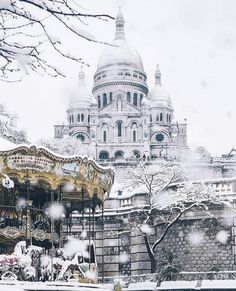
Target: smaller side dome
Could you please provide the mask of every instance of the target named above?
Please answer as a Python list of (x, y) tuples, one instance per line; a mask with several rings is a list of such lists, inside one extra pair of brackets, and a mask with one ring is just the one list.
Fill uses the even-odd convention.
[(158, 64), (155, 73), (155, 85), (148, 94), (147, 97), (148, 102), (151, 108), (152, 107), (168, 107), (172, 109), (172, 105), (170, 96), (168, 92), (161, 86), (161, 74)]
[(148, 101), (150, 106), (153, 107), (155, 106), (160, 107), (172, 107), (171, 99), (169, 94), (163, 87), (158, 84), (156, 84), (152, 89), (147, 96)]
[(87, 108), (92, 104), (94, 104), (96, 101), (93, 96), (89, 89), (86, 86), (85, 79), (85, 75), (84, 71), (80, 71), (79, 74), (79, 78), (78, 87), (74, 88), (73, 89), (69, 91), (69, 101), (68, 110), (74, 109)]

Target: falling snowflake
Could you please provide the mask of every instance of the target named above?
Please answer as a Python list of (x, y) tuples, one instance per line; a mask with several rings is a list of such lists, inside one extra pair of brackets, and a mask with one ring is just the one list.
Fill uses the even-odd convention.
[(123, 252), (125, 253), (121, 253), (119, 257), (119, 258), (120, 263), (124, 263), (123, 264), (128, 262), (129, 261), (129, 257), (127, 253)]
[(153, 231), (149, 225), (147, 224), (143, 224), (141, 227), (142, 234), (143, 233), (148, 234), (152, 234), (153, 232)]
[(46, 211), (46, 212), (52, 219), (56, 220), (61, 219), (63, 214), (64, 214), (64, 208), (61, 204), (57, 203), (53, 203)]
[(188, 234), (188, 239), (191, 244), (195, 246), (196, 246), (202, 243), (204, 239), (204, 234), (202, 232), (194, 231)]
[(226, 244), (229, 237), (228, 233), (226, 231), (222, 230), (223, 231), (219, 231), (216, 235), (216, 240), (223, 244)]

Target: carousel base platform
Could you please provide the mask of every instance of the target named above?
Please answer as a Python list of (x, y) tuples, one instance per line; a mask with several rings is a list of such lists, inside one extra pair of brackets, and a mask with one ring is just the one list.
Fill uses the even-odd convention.
[(34, 282), (13, 280), (9, 281), (2, 280), (1, 282), (0, 280), (0, 291), (103, 291), (105, 290), (110, 291), (114, 291), (113, 287), (107, 285), (93, 284), (86, 284), (75, 282), (61, 282), (63, 281), (57, 282)]

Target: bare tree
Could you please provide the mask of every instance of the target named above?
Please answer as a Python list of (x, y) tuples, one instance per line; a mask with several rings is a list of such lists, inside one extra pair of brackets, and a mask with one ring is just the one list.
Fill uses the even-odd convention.
[[(158, 245), (163, 241), (167, 234), (169, 229), (175, 225), (179, 219), (190, 211), (197, 209), (212, 217), (212, 213), (208, 211), (208, 205), (225, 203), (228, 207), (226, 200), (214, 195), (211, 184), (193, 183), (186, 181), (182, 176), (182, 172), (178, 166), (166, 162), (166, 163), (147, 165), (140, 163), (137, 168), (130, 173), (130, 185), (122, 190), (131, 193), (142, 193), (148, 195), (148, 200), (146, 205), (136, 205), (136, 214), (121, 218), (123, 224), (132, 229), (137, 229), (142, 233), (151, 264), (151, 273), (155, 273), (157, 264), (156, 251)], [(161, 229), (159, 237), (158, 236), (152, 244), (150, 238), (153, 238), (153, 226), (159, 226)]]
[(104, 43), (97, 40), (85, 30), (81, 29), (81, 25), (86, 25), (86, 19), (106, 20), (113, 19), (110, 15), (104, 14), (98, 14), (86, 13), (86, 10), (80, 6), (78, 0), (0, 0), (0, 80), (11, 81), (14, 72), (14, 80), (21, 78), (21, 71), (28, 73), (32, 71), (44, 74), (45, 72), (51, 76), (64, 75), (56, 66), (52, 64), (44, 56), (45, 45), (51, 46), (56, 53), (68, 59), (84, 64), (84, 61), (78, 56), (73, 56), (69, 53), (63, 50), (63, 44), (61, 39), (58, 39), (50, 33), (50, 26), (60, 24), (76, 37), (80, 37), (88, 41), (100, 43)]

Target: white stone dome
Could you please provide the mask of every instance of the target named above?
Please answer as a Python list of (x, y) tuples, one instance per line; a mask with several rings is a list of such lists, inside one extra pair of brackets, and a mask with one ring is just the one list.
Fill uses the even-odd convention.
[(110, 68), (115, 66), (124, 66), (128, 68), (136, 69), (142, 71), (144, 71), (142, 61), (139, 55), (136, 50), (131, 47), (128, 43), (125, 38), (124, 27), (124, 18), (121, 9), (116, 18), (116, 33), (115, 38), (111, 45), (106, 47), (101, 56), (98, 62), (97, 71)]
[(147, 98), (151, 107), (172, 107), (171, 99), (169, 94), (160, 84), (156, 84), (149, 93), (148, 92)]
[(112, 44), (112, 46), (108, 46), (103, 52), (98, 62), (97, 71), (98, 71), (114, 66), (124, 66), (128, 68), (136, 69), (142, 71), (144, 70), (141, 58), (140, 57), (136, 50), (131, 47), (126, 40), (127, 39), (115, 39)]
[(86, 87), (85, 80), (85, 74), (82, 70), (80, 73), (79, 71), (79, 84), (76, 88), (72, 89), (69, 93), (69, 103), (68, 110), (74, 109), (87, 108), (92, 104), (96, 103), (96, 101), (89, 89)]

